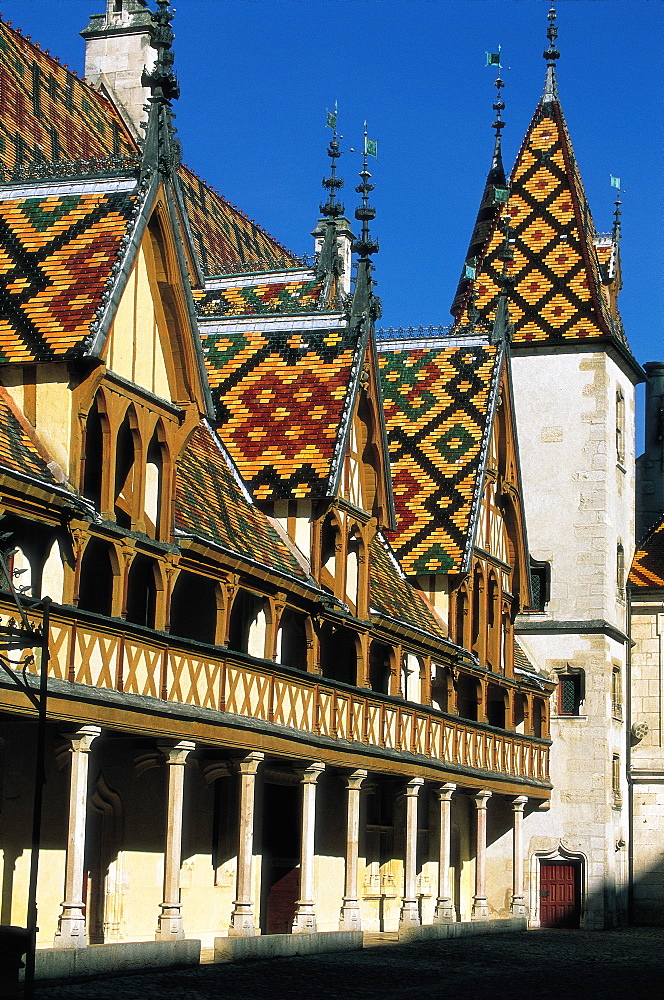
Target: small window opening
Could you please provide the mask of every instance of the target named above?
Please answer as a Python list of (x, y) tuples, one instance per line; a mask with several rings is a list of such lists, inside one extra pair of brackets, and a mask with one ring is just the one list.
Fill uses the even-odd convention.
[(373, 691), (385, 694), (389, 694), (391, 671), (391, 662), (392, 650), (390, 646), (373, 640), (370, 647), (370, 686)]
[(153, 561), (146, 556), (140, 554), (134, 557), (129, 572), (128, 580), (126, 620), (135, 624), (151, 628), (155, 628), (156, 597), (157, 591)]
[(286, 608), (281, 615), (277, 638), (277, 662), (298, 669), (306, 671), (307, 667), (307, 640), (305, 615), (290, 608)]
[(531, 610), (543, 613), (550, 599), (550, 588), (551, 570), (550, 563), (542, 561), (542, 562), (531, 559), (530, 570), (531, 577), (532, 599)]
[(579, 716), (580, 710), (583, 699), (583, 691), (582, 684), (583, 678), (581, 673), (576, 673), (572, 674), (564, 674), (559, 677), (558, 688), (558, 714), (564, 716)]

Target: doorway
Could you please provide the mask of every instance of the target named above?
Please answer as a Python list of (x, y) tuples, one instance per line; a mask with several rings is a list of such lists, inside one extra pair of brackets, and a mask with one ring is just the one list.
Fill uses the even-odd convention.
[(299, 885), (301, 788), (298, 784), (265, 784), (263, 804), (263, 836), (260, 925), (262, 934), (280, 934), (291, 933), (297, 902), (299, 898)]
[(578, 862), (562, 861), (540, 861), (540, 926), (552, 928), (579, 928), (581, 909), (581, 867)]

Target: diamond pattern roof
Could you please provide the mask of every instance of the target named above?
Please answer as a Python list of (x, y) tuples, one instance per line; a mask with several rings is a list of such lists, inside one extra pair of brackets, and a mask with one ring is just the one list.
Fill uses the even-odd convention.
[(36, 46), (0, 21), (0, 62), (2, 66), (2, 99), (0, 115), (0, 163), (8, 172), (33, 162), (131, 156), (137, 151), (133, 140), (113, 106), (103, 97)]
[[(540, 102), (517, 158), (512, 175), (509, 200), (502, 208), (499, 218), (509, 215), (514, 262), (509, 271), (515, 283), (510, 296), (510, 318), (514, 325), (513, 344), (568, 342), (581, 339), (615, 336), (625, 343), (620, 320), (613, 320), (602, 294), (598, 255), (594, 244), (595, 230), (562, 112), (558, 101)], [(503, 228), (495, 222), (478, 266), (476, 283), (477, 307), (483, 320), (490, 322), (495, 314), (498, 292), (497, 278), (502, 272), (501, 248), (504, 242)], [(460, 314), (461, 321), (467, 318), (465, 302)]]
[(473, 504), (483, 457), (483, 444), (487, 428), (492, 386), (496, 382), (501, 356), (495, 346), (472, 344), (460, 346), (413, 350), (380, 348), (379, 360), (392, 468), (393, 489), (397, 518), (397, 531), (390, 537), (395, 553), (407, 574), (424, 574), (457, 572), (461, 570), (465, 554), (474, 537)]
[(417, 627), (440, 638), (445, 636), (441, 623), (433, 613), (424, 599), (418, 592), (401, 574), (391, 549), (386, 541), (381, 535), (377, 533), (372, 544), (370, 559), (370, 590), (372, 610)]
[(251, 271), (257, 265), (259, 270), (279, 269), (287, 266), (300, 267), (300, 262), (296, 257), (240, 211), (193, 174), (189, 169), (183, 166), (178, 172), (192, 235), (203, 272), (207, 276), (219, 275), (230, 269), (237, 270), (237, 265), (246, 263), (246, 270)]
[(629, 577), (629, 584), (636, 588), (664, 588), (664, 516), (650, 532), (641, 544), (634, 558)]
[(324, 281), (313, 278), (298, 278), (284, 283), (260, 283), (207, 291), (196, 296), (199, 313), (204, 316), (223, 315), (228, 316), (257, 314), (315, 312), (318, 308)]
[(356, 335), (349, 335), (344, 321), (343, 327), (309, 332), (290, 330), (207, 331), (202, 325), (202, 340), (210, 384), (224, 442), (255, 498), (260, 501), (294, 498), (313, 498), (329, 496), (335, 448), (341, 427), (358, 345)]
[(134, 195), (127, 193), (65, 195), (0, 202), (0, 361), (11, 362), (51, 359), (70, 355), (87, 335), (128, 223), (134, 203)]
[(206, 424), (201, 424), (193, 434), (178, 465), (176, 492), (175, 526), (177, 531), (194, 534), (211, 541), (237, 554), (301, 579), (308, 579), (297, 561), (264, 514), (251, 504), (240, 487), (217, 440)]

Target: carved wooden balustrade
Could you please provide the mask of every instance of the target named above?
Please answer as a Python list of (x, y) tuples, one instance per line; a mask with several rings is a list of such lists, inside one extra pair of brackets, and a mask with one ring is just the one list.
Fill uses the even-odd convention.
[[(49, 676), (67, 681), (231, 713), (345, 741), (353, 741), (397, 751), (408, 751), (458, 765), (518, 778), (548, 781), (548, 743), (537, 738), (507, 733), (428, 708), (328, 680), (324, 678), (219, 648), (200, 645), (109, 619), (54, 607), (51, 614)], [(0, 624), (7, 624), (10, 606), (0, 600)]]

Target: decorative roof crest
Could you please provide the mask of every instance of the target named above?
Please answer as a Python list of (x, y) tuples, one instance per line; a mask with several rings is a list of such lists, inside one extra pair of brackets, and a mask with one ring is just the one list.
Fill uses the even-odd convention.
[(556, 13), (555, 6), (552, 5), (548, 13), (548, 18), (549, 24), (547, 32), (547, 37), (549, 41), (548, 49), (544, 51), (543, 56), (547, 61), (547, 67), (543, 100), (545, 102), (550, 102), (558, 99), (555, 67), (556, 63), (560, 56), (560, 53), (555, 44), (558, 33), (556, 22)]

